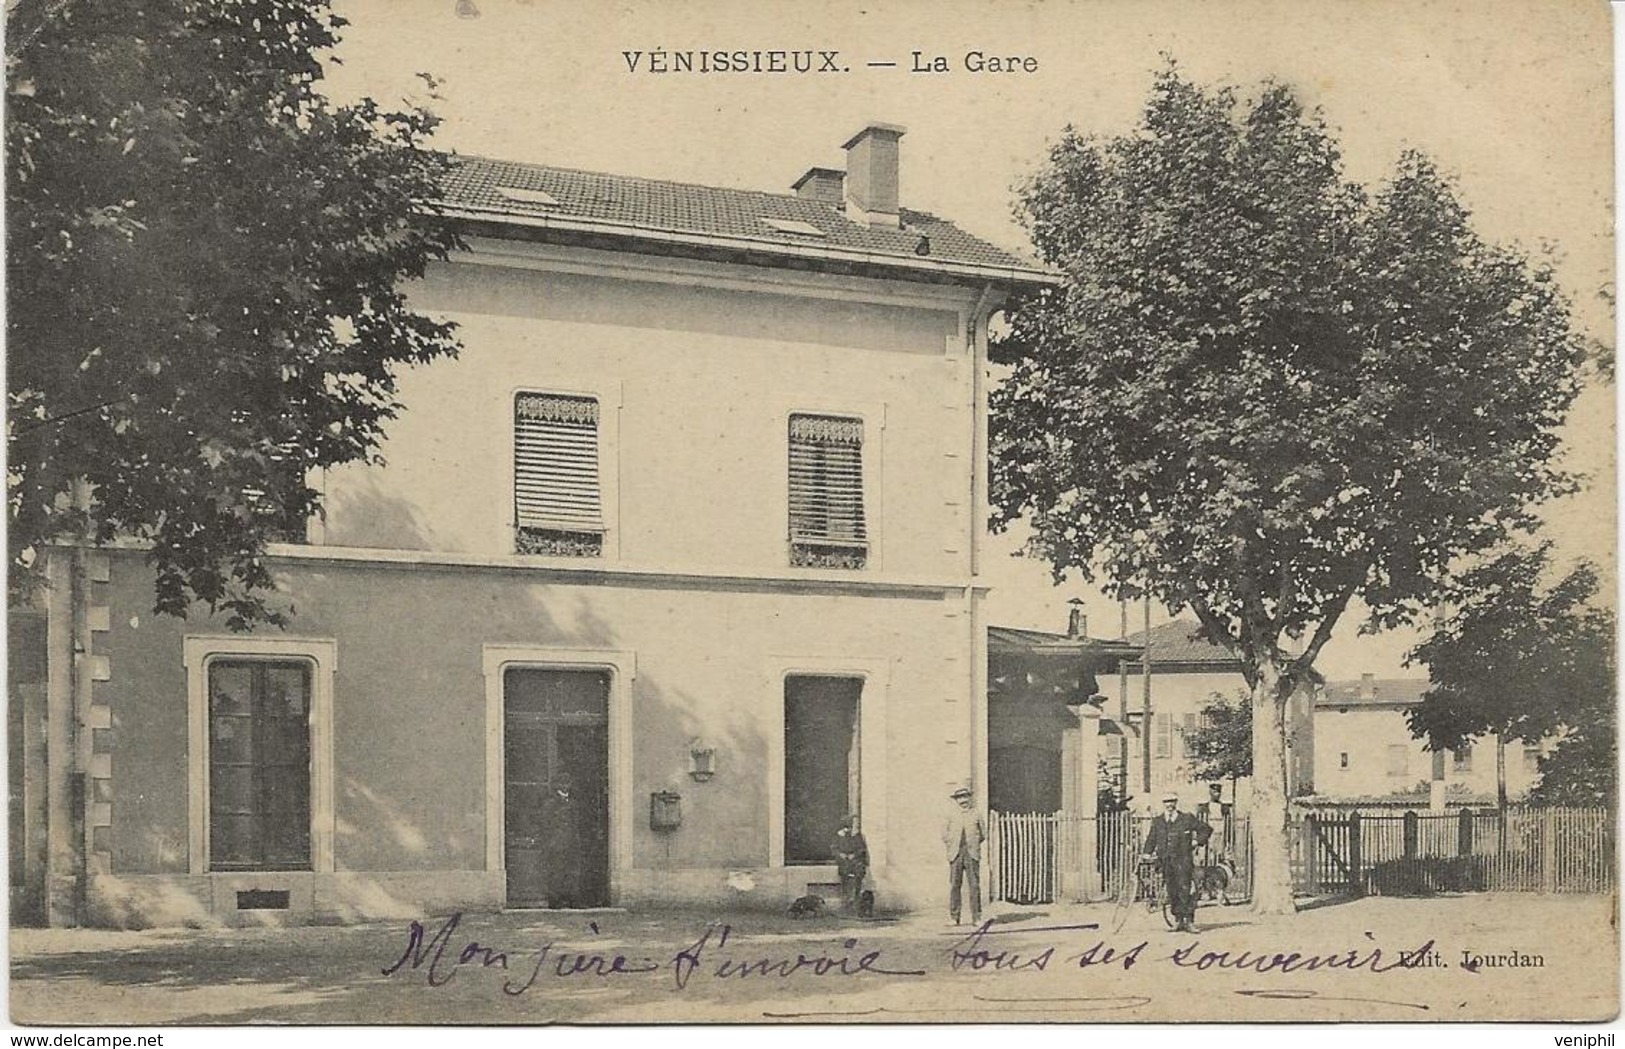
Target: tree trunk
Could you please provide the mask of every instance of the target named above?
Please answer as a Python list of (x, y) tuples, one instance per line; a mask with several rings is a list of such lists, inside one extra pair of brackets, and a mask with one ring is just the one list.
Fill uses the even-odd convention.
[(1497, 731), (1495, 739), (1497, 786), (1497, 810), (1504, 814), (1508, 806), (1506, 775), (1505, 739), (1503, 733)]
[(1289, 914), (1295, 912), (1290, 857), (1285, 735), (1286, 700), (1280, 668), (1268, 660), (1261, 662), (1251, 696), (1253, 719), (1253, 792), (1250, 822), (1253, 844), (1252, 911), (1262, 914)]

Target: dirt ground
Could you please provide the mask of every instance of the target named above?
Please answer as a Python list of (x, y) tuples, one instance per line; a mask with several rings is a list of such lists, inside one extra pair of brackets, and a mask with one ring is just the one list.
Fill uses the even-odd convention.
[(296, 1023), (427, 1024), (653, 1023), (698, 1020), (742, 1022), (1254, 1020), (1605, 1020), (1619, 1011), (1619, 942), (1614, 898), (1506, 894), (1423, 899), (1370, 898), (1310, 907), (1291, 917), (1258, 918), (1241, 907), (1203, 906), (1195, 936), (1169, 932), (1158, 915), (1129, 911), (1119, 932), (1109, 905), (1000, 908), (981, 929), (924, 916), (874, 922), (752, 914), (516, 912), (424, 918), (415, 943), (410, 923), (276, 929), (143, 931), (11, 929), (10, 1016), (17, 1024), (154, 1025)]

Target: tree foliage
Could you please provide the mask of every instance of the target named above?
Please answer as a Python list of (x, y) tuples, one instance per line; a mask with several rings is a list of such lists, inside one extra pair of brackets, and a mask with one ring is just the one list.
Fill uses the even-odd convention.
[(181, 615), (193, 599), (225, 612), (234, 628), (285, 617), (267, 596), (273, 582), (262, 560), (266, 543), (319, 510), (307, 471), (375, 456), (385, 423), (394, 416), (396, 371), (455, 352), (451, 326), (412, 312), (399, 286), (457, 247), (450, 228), (422, 215), (423, 202), (436, 199), (445, 159), (423, 147), (436, 119), (418, 106), (389, 111), (370, 100), (337, 107), (319, 92), (322, 64), (344, 22), (320, 4), (290, 0), (77, 0), (68, 4), (23, 4), (13, 11), (7, 123), (9, 544), (14, 578), (53, 540), (133, 538), (150, 544), (159, 612)]
[[(1500, 551), (1454, 581), (1448, 594), (1450, 612), (1410, 657), (1428, 669), (1430, 683), (1420, 705), (1406, 715), (1412, 732), (1435, 750), (1451, 749), (1486, 733), (1531, 744), (1562, 734), (1557, 750), (1542, 762), (1541, 793), (1548, 797), (1575, 795), (1594, 798), (1603, 792), (1613, 804), (1614, 761), (1615, 629), (1613, 614), (1594, 605), (1598, 577), (1590, 564), (1581, 564), (1551, 583), (1546, 581), (1551, 572), (1549, 545)], [(1589, 768), (1590, 763), (1605, 759), (1606, 768)]]
[(1020, 194), (1018, 211), (1043, 259), (1062, 273), (1065, 283), (1013, 306), (995, 356), (1011, 373), (993, 397), (992, 489), (998, 526), (1025, 517), (1034, 529), (1031, 546), (1060, 576), (1072, 570), (1119, 595), (1150, 593), (1171, 609), (1192, 608), (1209, 638), (1237, 655), (1254, 698), (1255, 815), (1266, 863), (1260, 908), (1291, 907), (1285, 855), (1285, 701), (1295, 688), (1313, 685), (1313, 663), (1354, 598), (1363, 599), (1375, 628), (1410, 622), (1463, 555), (1494, 546), (1533, 523), (1530, 506), (1574, 485), (1552, 465), (1559, 427), (1578, 389), (1586, 352), (1548, 266), (1480, 239), (1446, 179), (1424, 155), (1406, 153), (1386, 183), (1370, 193), (1346, 179), (1333, 133), (1282, 84), (1266, 84), (1253, 99), (1188, 83), (1171, 64), (1157, 78), (1139, 128), (1107, 140), (1067, 130)]
[(1530, 802), (1543, 805), (1616, 808), (1618, 800), (1617, 708), (1611, 695), (1595, 698), (1590, 710), (1582, 711), (1575, 725), (1550, 754), (1543, 756), (1539, 763), (1539, 780), (1528, 796)]
[(1184, 744), (1186, 752), (1193, 762), (1192, 775), (1198, 779), (1219, 780), (1251, 777), (1253, 764), (1252, 743), (1252, 710), (1249, 696), (1245, 692), (1228, 698), (1215, 693), (1203, 708), (1196, 730), (1186, 733)]

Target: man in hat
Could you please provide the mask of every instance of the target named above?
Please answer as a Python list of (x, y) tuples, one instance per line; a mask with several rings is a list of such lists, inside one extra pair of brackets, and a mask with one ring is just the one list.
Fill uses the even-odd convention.
[(961, 922), (961, 883), (967, 881), (973, 923), (980, 923), (981, 910), (979, 870), (982, 845), (986, 837), (983, 821), (973, 805), (974, 794), (969, 787), (961, 786), (950, 794), (956, 806), (944, 821), (942, 835), (949, 867), (949, 914), (956, 925)]
[(1177, 931), (1194, 932), (1195, 900), (1193, 891), (1195, 850), (1205, 845), (1212, 828), (1189, 813), (1179, 811), (1177, 793), (1169, 792), (1162, 796), (1162, 812), (1152, 820), (1142, 851), (1141, 861), (1157, 863), (1166, 886), (1169, 908), (1175, 919)]

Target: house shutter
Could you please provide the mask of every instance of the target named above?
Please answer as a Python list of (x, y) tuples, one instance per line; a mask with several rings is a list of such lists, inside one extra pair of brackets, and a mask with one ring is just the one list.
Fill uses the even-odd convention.
[(519, 394), (515, 406), (515, 518), (518, 529), (557, 533), (601, 533), (603, 529), (598, 462), (598, 434), (599, 406), (594, 398), (543, 394)]
[(862, 567), (867, 545), (863, 490), (863, 424), (860, 419), (816, 415), (792, 414), (789, 424), (789, 531), (795, 563), (832, 567)]
[(1172, 724), (1171, 715), (1166, 713), (1154, 714), (1154, 758), (1171, 758)]

